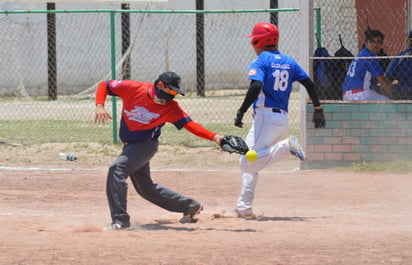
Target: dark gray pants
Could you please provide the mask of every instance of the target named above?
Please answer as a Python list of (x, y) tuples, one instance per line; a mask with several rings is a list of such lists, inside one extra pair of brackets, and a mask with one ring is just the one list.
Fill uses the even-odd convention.
[(106, 188), (106, 192), (110, 209), (112, 221), (126, 226), (130, 225), (130, 217), (127, 211), (127, 197), (128, 185), (126, 180), (130, 176), (132, 182), (137, 193), (147, 200), (167, 210), (175, 212), (187, 212), (198, 203), (194, 199), (184, 196), (174, 191), (153, 182), (150, 173), (150, 159), (154, 156), (158, 149), (158, 141), (146, 141), (125, 145), (121, 154), (115, 160), (110, 167), (108, 172)]

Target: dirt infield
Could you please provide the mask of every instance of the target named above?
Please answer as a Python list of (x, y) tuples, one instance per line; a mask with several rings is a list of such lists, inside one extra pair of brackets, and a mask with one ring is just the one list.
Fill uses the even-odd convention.
[[(168, 212), (141, 199), (130, 184), (129, 189), (129, 210), (134, 228), (126, 231), (101, 231), (111, 221), (105, 195), (106, 168), (114, 157), (110, 155), (97, 159), (79, 160), (75, 162), (53, 160), (54, 155), (49, 158), (24, 158), (22, 152), (20, 161), (14, 160), (10, 150), (3, 147), (0, 162), (0, 264), (237, 264), (305, 264), (412, 264), (412, 177), (406, 174), (357, 173), (349, 171), (325, 170), (298, 170), (298, 162), (293, 159), (284, 161), (261, 173), (254, 204), (255, 212), (262, 215), (259, 220), (247, 220), (231, 217), (240, 188), (240, 179), (235, 155), (224, 154), (214, 149), (172, 150), (163, 146), (152, 164), (154, 180), (203, 202), (205, 209), (199, 216), (199, 222), (192, 224), (181, 224), (176, 221), (181, 214)], [(178, 157), (177, 161), (170, 164), (171, 157)]]

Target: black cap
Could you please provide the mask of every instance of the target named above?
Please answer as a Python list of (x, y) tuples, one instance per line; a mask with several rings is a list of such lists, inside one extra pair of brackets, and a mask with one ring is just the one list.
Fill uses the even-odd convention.
[(172, 72), (168, 71), (170, 72), (165, 72), (160, 75), (158, 79), (164, 83), (165, 84), (170, 86), (170, 90), (171, 89), (180, 94), (184, 96), (185, 95), (181, 89), (180, 91), (180, 86), (181, 80), (180, 76), (174, 72)]

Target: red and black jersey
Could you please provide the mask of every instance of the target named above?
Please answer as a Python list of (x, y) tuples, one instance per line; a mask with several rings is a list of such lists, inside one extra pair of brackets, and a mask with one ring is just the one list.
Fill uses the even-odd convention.
[(161, 133), (161, 129), (166, 122), (174, 124), (179, 130), (185, 126), (192, 119), (183, 110), (175, 100), (171, 100), (164, 105), (157, 104), (153, 99), (154, 89), (154, 84), (150, 83), (130, 80), (107, 80), (106, 85), (109, 95), (121, 97), (123, 103), (122, 116), (120, 126), (119, 137), (125, 143), (129, 143), (157, 139)]

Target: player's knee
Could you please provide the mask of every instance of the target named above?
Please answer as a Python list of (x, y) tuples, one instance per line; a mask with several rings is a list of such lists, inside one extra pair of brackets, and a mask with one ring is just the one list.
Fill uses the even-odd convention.
[(115, 163), (114, 163), (109, 167), (108, 172), (108, 176), (107, 174), (108, 181), (125, 182), (128, 175), (122, 167)]
[(251, 162), (247, 161), (245, 157), (243, 155), (240, 160), (240, 168), (243, 172), (251, 174), (257, 172), (259, 168), (259, 165), (258, 160)]

